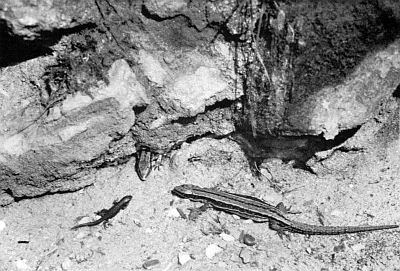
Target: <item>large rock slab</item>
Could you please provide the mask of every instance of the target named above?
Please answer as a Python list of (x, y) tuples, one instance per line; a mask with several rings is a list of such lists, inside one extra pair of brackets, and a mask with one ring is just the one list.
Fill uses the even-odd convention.
[[(144, 89), (125, 60), (117, 60), (111, 67), (109, 71), (109, 85), (103, 83), (91, 89), (92, 98), (79, 92), (71, 95), (51, 109), (48, 115), (44, 114), (42, 119), (36, 121), (37, 112), (33, 116), (29, 114), (20, 116), (13, 119), (7, 118), (2, 119), (3, 132), (0, 137), (0, 189), (9, 191), (14, 197), (32, 196), (60, 190), (76, 189), (94, 181), (89, 175), (99, 166), (119, 159), (131, 156), (135, 151), (134, 144), (126, 144), (124, 137), (135, 123), (135, 114), (132, 107), (147, 105), (150, 101)], [(10, 81), (16, 74), (20, 74), (20, 67), (10, 67), (1, 73), (0, 89), (2, 90), (1, 103), (5, 104), (16, 105), (14, 112), (7, 106), (1, 108), (3, 116), (18, 115), (18, 113), (32, 111), (32, 106), (21, 99), (21, 93), (30, 91), (26, 82)], [(25, 69), (30, 69), (38, 65), (39, 60), (32, 60), (25, 64)], [(24, 88), (22, 92), (16, 92), (14, 87), (18, 84)], [(118, 146), (126, 148), (122, 152)], [(21, 127), (28, 127), (25, 130), (21, 131)], [(36, 122), (30, 126), (32, 120)]]

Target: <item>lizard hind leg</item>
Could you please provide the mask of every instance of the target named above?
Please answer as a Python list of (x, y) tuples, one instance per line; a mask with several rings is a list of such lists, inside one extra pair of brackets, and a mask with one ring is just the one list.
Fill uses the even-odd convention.
[(289, 233), (287, 231), (287, 227), (278, 221), (271, 218), (269, 220), (269, 225), (270, 229), (271, 229), (277, 232), (278, 236), (282, 239), (286, 239), (289, 241), (291, 241), (291, 237)]
[(112, 224), (109, 220), (105, 220), (103, 223), (103, 228), (106, 229), (111, 226), (112, 226)]

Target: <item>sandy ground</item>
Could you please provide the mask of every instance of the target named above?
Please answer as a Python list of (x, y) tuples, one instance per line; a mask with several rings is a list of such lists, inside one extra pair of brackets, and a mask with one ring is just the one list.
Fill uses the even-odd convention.
[[(263, 176), (260, 180), (252, 176), (245, 158), (236, 143), (226, 140), (203, 139), (182, 147), (144, 182), (140, 181), (134, 169), (134, 159), (124, 165), (99, 170), (96, 174), (96, 182), (91, 186), (76, 192), (51, 195), (17, 202), (0, 210), (0, 219), (6, 226), (0, 233), (0, 270), (140, 270), (151, 260), (157, 260), (150, 270), (364, 270), (399, 270), (400, 266), (400, 242), (397, 238), (400, 230), (394, 230), (334, 236), (310, 236), (291, 234), (289, 239), (280, 237), (264, 223), (255, 223), (210, 209), (198, 217), (195, 221), (184, 219), (177, 213), (177, 208), (189, 215), (189, 208), (198, 207), (202, 204), (176, 198), (170, 192), (174, 186), (187, 183), (208, 187), (216, 186), (227, 191), (256, 196), (274, 204), (282, 201), (300, 214), (289, 215), (295, 220), (320, 225), (321, 221), (326, 225), (375, 225), (400, 223), (400, 201), (399, 164), (388, 156), (377, 157), (372, 154), (352, 152), (340, 153), (340, 157), (350, 161), (348, 167), (318, 175), (292, 168), (291, 164), (284, 164), (277, 160), (270, 160), (263, 164)], [(93, 213), (101, 209), (111, 207), (113, 201), (127, 195), (134, 196), (129, 206), (112, 219), (109, 227), (98, 226), (69, 230), (81, 216), (89, 216), (89, 220), (97, 218)], [(254, 246), (244, 245), (239, 239), (242, 232), (252, 235), (257, 240)], [(215, 256), (206, 255), (207, 248), (216, 246)]]

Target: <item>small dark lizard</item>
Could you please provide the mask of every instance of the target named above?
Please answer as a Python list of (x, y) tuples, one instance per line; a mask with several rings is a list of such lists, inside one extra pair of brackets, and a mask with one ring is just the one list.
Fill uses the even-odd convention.
[(276, 207), (265, 202), (260, 199), (251, 196), (236, 194), (209, 188), (202, 188), (194, 185), (186, 184), (175, 187), (172, 191), (174, 195), (194, 201), (202, 202), (210, 205), (216, 209), (232, 214), (235, 214), (243, 218), (250, 219), (256, 222), (268, 222), (271, 229), (276, 230), (280, 236), (286, 231), (309, 235), (333, 235), (354, 233), (380, 230), (398, 228), (398, 225), (361, 226), (321, 226), (308, 224), (294, 221), (286, 217), (287, 210), (281, 203)]
[(132, 196), (128, 195), (124, 197), (119, 201), (114, 202), (114, 205), (109, 209), (104, 209), (96, 213), (97, 214), (101, 216), (101, 218), (97, 220), (90, 222), (79, 224), (71, 228), (71, 230), (73, 230), (82, 227), (90, 226), (94, 226), (99, 224), (103, 222), (107, 222), (110, 219), (117, 215), (119, 211), (126, 208), (132, 198)]

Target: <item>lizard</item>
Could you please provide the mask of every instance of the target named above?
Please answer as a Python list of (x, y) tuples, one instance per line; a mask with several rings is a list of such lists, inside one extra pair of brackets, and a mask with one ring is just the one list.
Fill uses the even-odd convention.
[(89, 226), (94, 226), (99, 224), (103, 222), (106, 222), (110, 219), (117, 215), (119, 211), (125, 209), (129, 203), (131, 201), (132, 197), (131, 195), (126, 195), (128, 196), (124, 196), (120, 201), (115, 201), (112, 207), (108, 209), (104, 209), (98, 212), (95, 213), (100, 216), (102, 217), (94, 221), (80, 224), (76, 225), (71, 228), (71, 230), (74, 230), (78, 228)]
[(277, 232), (281, 237), (286, 231), (308, 235), (335, 235), (353, 233), (373, 231), (398, 228), (398, 225), (359, 226), (325, 226), (313, 225), (294, 221), (286, 217), (288, 209), (281, 203), (276, 206), (269, 204), (258, 198), (250, 196), (231, 193), (210, 188), (203, 188), (189, 184), (177, 186), (172, 190), (172, 194), (179, 197), (208, 204), (218, 210), (237, 215), (243, 218), (250, 219), (256, 222), (269, 222), (269, 227)]

